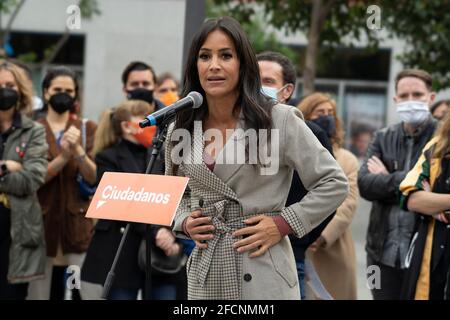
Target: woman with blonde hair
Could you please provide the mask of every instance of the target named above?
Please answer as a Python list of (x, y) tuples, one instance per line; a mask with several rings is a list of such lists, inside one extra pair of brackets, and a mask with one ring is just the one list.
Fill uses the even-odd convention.
[(356, 210), (359, 194), (357, 183), (358, 160), (352, 153), (342, 148), (344, 135), (341, 122), (336, 113), (336, 102), (329, 96), (322, 93), (315, 93), (306, 97), (299, 103), (298, 107), (302, 112), (306, 120), (311, 120), (321, 127), (326, 132), (332, 143), (334, 156), (346, 175), (349, 183), (349, 192), (346, 198), (337, 210), (335, 215), (319, 237), (309, 248), (314, 266), (323, 284), (334, 299), (357, 299), (356, 280), (356, 265), (355, 251), (350, 226)]
[(450, 300), (450, 175), (450, 113), (447, 113), (437, 131), (436, 135), (424, 148), (421, 156), (413, 168), (407, 175), (400, 186), (402, 208), (421, 215), (416, 233), (413, 237), (410, 251), (407, 257), (408, 268), (406, 273), (402, 297), (406, 299), (427, 300)]
[(32, 121), (27, 115), (31, 113), (32, 101), (32, 85), (23, 69), (12, 63), (0, 59), (0, 211), (0, 300), (8, 299), (23, 300), (27, 297), (28, 282), (44, 277), (45, 257), (45, 248), (44, 233), (41, 209), (36, 193), (38, 188), (44, 183), (47, 164), (46, 155), (48, 147), (45, 138), (45, 132), (43, 126)]
[[(143, 100), (129, 100), (115, 108), (107, 110), (102, 116), (95, 138), (94, 148), (95, 160), (97, 167), (97, 181), (99, 182), (105, 172), (145, 173), (151, 150), (150, 146), (157, 127), (139, 128), (139, 122), (147, 115), (154, 111), (152, 106)], [(99, 220), (95, 227), (95, 232), (82, 269), (82, 280), (90, 283), (103, 285), (112, 264), (127, 223), (121, 221)], [(140, 289), (145, 287), (145, 271), (138, 263), (139, 249), (145, 234), (145, 225), (133, 223), (123, 248), (122, 254), (117, 265), (116, 274), (108, 299), (115, 300), (136, 300)], [(152, 227), (152, 235), (155, 239), (153, 251), (158, 250), (167, 257), (181, 257), (182, 247), (169, 229), (165, 228)], [(168, 275), (156, 275), (153, 271), (152, 278), (152, 299), (176, 299), (175, 286)], [(164, 174), (162, 151), (156, 161), (153, 173)]]

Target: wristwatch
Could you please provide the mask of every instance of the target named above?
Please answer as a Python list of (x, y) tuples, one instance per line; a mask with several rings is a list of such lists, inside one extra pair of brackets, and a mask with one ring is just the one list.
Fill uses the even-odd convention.
[(443, 213), (445, 217), (447, 220), (448, 221), (450, 221), (450, 209), (447, 210), (443, 212)]
[(1, 161), (0, 166), (0, 177), (1, 177), (5, 176), (8, 172), (8, 169), (5, 161)]

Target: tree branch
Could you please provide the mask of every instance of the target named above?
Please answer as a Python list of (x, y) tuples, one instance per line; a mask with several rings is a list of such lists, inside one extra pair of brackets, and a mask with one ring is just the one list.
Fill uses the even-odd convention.
[[(63, 34), (56, 44), (51, 52), (48, 56), (48, 57), (43, 59), (43, 61), (39, 64), (40, 66), (41, 67), (47, 64), (49, 64), (55, 59), (57, 55), (69, 38), (70, 36), (70, 29), (66, 26)], [(77, 5), (80, 6), (81, 1), (83, 0), (79, 0)]]
[(321, 33), (323, 29), (324, 25), (330, 11), (337, 1), (335, 0), (329, 0), (324, 3), (321, 8), (320, 11), (317, 24), (318, 24), (318, 29), (319, 33)]
[(320, 0), (314, 0), (312, 4), (311, 22), (308, 34), (308, 41), (305, 60), (305, 64), (303, 78), (303, 95), (307, 95), (313, 92), (315, 87), (314, 84), (316, 76), (316, 63), (320, 41), (320, 35), (324, 27), (325, 23), (330, 11), (337, 0), (331, 0), (323, 2)]
[(55, 59), (57, 55), (69, 38), (70, 36), (70, 31), (66, 26), (64, 33), (53, 48), (51, 52), (48, 56), (49, 57), (44, 58), (40, 64), (40, 66), (42, 66), (50, 63)]
[(3, 46), (7, 41), (11, 33), (11, 30), (13, 23), (17, 16), (20, 10), (24, 4), (26, 0), (21, 0), (17, 5), (14, 10), (9, 19), (7, 24), (1, 41), (2, 41), (1, 45), (3, 48)]

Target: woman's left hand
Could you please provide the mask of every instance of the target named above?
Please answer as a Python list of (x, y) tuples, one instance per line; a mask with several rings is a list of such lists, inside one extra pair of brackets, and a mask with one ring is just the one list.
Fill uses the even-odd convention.
[(23, 168), (22, 164), (18, 162), (11, 160), (6, 160), (5, 162), (6, 168), (7, 166), (8, 171), (13, 172), (18, 172), (22, 170)]
[(278, 228), (274, 221), (271, 217), (264, 215), (259, 215), (245, 220), (244, 223), (252, 226), (245, 227), (234, 232), (232, 236), (237, 237), (246, 235), (246, 237), (234, 243), (234, 248), (240, 253), (257, 249), (249, 255), (250, 258), (254, 258), (262, 255), (271, 247), (278, 243), (282, 238)]

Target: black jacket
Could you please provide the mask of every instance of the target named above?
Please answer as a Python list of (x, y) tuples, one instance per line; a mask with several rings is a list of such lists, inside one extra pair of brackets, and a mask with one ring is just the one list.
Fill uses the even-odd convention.
[[(369, 224), (367, 233), (366, 250), (369, 257), (378, 263), (381, 259), (385, 240), (387, 236), (388, 228), (388, 215), (392, 206), (399, 204), (399, 186), (409, 170), (404, 169), (406, 158), (406, 142), (408, 137), (404, 130), (402, 122), (382, 129), (376, 132), (375, 136), (367, 151), (366, 158), (359, 171), (358, 178), (358, 186), (362, 197), (367, 200), (372, 202), (372, 208), (370, 214)], [(431, 118), (421, 126), (413, 137), (413, 145), (411, 157), (411, 167), (417, 162), (423, 148), (432, 137), (436, 127), (436, 121)], [(367, 160), (373, 156), (378, 157), (384, 164), (390, 174), (370, 174), (367, 167)]]
[[(300, 239), (291, 235), (290, 236), (291, 243), (296, 261), (303, 261), (305, 257), (305, 252), (310, 245), (320, 236), (322, 232), (333, 217), (335, 212), (329, 216), (320, 224), (306, 235)], [(291, 204), (299, 202), (308, 192), (303, 185), (297, 172), (298, 171), (294, 171), (292, 183), (286, 203), (286, 206), (290, 206)], [(305, 121), (305, 122), (322, 145), (333, 155), (332, 147), (331, 143), (324, 130), (314, 123), (310, 121)]]
[[(82, 280), (103, 285), (105, 281), (112, 264), (127, 222), (100, 219), (95, 226), (95, 232), (87, 253), (82, 269), (81, 276)], [(138, 250), (146, 230), (144, 224), (132, 223), (129, 234), (123, 248), (122, 254), (116, 268), (116, 275), (112, 288), (131, 289), (137, 289), (142, 288), (145, 280), (145, 273), (139, 268), (138, 261)], [(137, 147), (126, 141), (122, 140), (115, 145), (97, 154), (95, 161), (97, 166), (97, 178), (98, 182), (106, 171), (115, 172), (144, 173), (146, 168), (146, 164), (141, 157), (136, 156)], [(155, 169), (154, 173), (160, 174), (164, 174), (164, 162), (160, 155), (155, 164)], [(156, 234), (158, 227), (152, 227), (153, 239)]]

